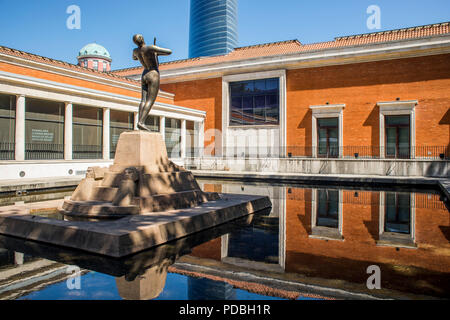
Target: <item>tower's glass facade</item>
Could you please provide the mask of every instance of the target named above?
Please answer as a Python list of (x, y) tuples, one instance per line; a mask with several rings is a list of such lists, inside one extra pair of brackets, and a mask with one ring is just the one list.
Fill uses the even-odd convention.
[(190, 11), (190, 25), (189, 48), (189, 58), (204, 56), (208, 56), (225, 54), (233, 50), (238, 45), (237, 24), (237, 0), (191, 0)]

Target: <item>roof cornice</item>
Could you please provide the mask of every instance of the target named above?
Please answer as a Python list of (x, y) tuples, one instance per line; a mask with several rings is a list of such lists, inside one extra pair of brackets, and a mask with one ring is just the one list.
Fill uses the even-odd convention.
[(372, 61), (387, 60), (439, 54), (450, 53), (450, 34), (394, 41), (379, 42), (370, 44), (331, 48), (277, 55), (225, 62), (221, 62), (193, 67), (188, 67), (166, 70), (161, 70), (161, 79), (162, 83), (167, 83), (219, 77), (224, 75), (261, 70), (280, 69), (294, 69), (315, 67), (344, 64), (359, 63)]

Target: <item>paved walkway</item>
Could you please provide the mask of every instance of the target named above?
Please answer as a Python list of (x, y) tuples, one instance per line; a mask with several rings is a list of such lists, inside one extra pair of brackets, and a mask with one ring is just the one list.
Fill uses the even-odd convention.
[(73, 177), (54, 177), (50, 178), (30, 179), (26, 179), (0, 180), (0, 192), (11, 192), (27, 190), (47, 189), (77, 186), (80, 181), (85, 177), (83, 176), (77, 176)]

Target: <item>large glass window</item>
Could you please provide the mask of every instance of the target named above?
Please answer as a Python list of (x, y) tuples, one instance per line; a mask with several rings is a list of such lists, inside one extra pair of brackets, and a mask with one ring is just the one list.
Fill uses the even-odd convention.
[(264, 79), (234, 82), (230, 82), (230, 126), (251, 125), (275, 125), (279, 124), (279, 78), (271, 78), (269, 79)]
[(25, 103), (26, 112), (25, 117), (25, 159), (30, 160), (34, 160), (63, 159), (64, 155), (64, 112), (65, 108), (64, 103), (43, 100), (31, 98), (26, 98)]
[(0, 160), (14, 160), (14, 152), (15, 148), (14, 144), (15, 140), (15, 118), (16, 100), (16, 96), (12, 95), (8, 95), (0, 94)]
[(319, 157), (339, 157), (339, 138), (338, 118), (321, 118), (317, 120), (318, 153), (317, 153)]
[(408, 193), (386, 193), (385, 218), (385, 222), (384, 231), (389, 232), (409, 234), (411, 233), (411, 195)]
[(339, 220), (339, 190), (317, 190), (318, 199), (316, 221), (316, 226), (321, 226), (334, 228), (338, 228)]
[(120, 134), (126, 131), (133, 130), (134, 122), (134, 114), (131, 112), (126, 112), (114, 110), (110, 110), (110, 158), (114, 160), (115, 152), (119, 138)]
[(158, 116), (151, 116), (149, 115), (146, 120), (145, 123), (145, 124), (151, 131), (156, 132), (160, 132), (160, 117)]
[(73, 159), (102, 159), (102, 136), (103, 114), (103, 110), (100, 108), (89, 107), (77, 105), (73, 105)]
[(180, 150), (181, 136), (181, 120), (165, 117), (165, 140), (168, 156), (172, 158), (177, 158), (181, 156)]
[(386, 158), (410, 158), (410, 118), (409, 114), (404, 116), (385, 116), (385, 131)]
[(197, 131), (195, 126), (195, 122), (191, 121), (186, 121), (186, 155), (189, 157), (193, 157), (197, 155), (198, 155), (198, 151), (197, 147), (196, 142), (198, 138), (198, 131)]

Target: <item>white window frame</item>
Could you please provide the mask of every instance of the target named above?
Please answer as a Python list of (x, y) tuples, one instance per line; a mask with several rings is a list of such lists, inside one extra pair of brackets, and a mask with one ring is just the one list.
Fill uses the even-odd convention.
[[(226, 130), (236, 128), (279, 128), (279, 141), (281, 156), (286, 156), (286, 70), (276, 70), (259, 72), (247, 73), (224, 76), (222, 78), (222, 146), (226, 146)], [(250, 80), (267, 79), (270, 78), (279, 78), (279, 125), (259, 125), (231, 126), (229, 125), (230, 103), (229, 83), (234, 82)], [(221, 151), (216, 149), (216, 154), (222, 154)]]
[(379, 197), (379, 239), (376, 245), (389, 246), (411, 248), (415, 248), (415, 193), (410, 193), (410, 213), (411, 223), (410, 227), (411, 233), (409, 234), (397, 234), (394, 236), (390, 236), (386, 234), (384, 229), (385, 221), (385, 205), (386, 191), (381, 191)]
[(328, 240), (343, 240), (343, 190), (341, 189), (338, 190), (338, 227), (337, 229), (329, 227), (319, 226), (316, 225), (317, 218), (318, 200), (318, 189), (313, 189), (311, 194), (312, 198), (311, 211), (311, 230), (312, 234), (308, 237), (313, 238)]
[(344, 104), (327, 104), (325, 105), (313, 105), (309, 107), (312, 111), (312, 155), (315, 159), (318, 153), (317, 150), (318, 146), (317, 141), (317, 119), (324, 118), (338, 118), (339, 146), (339, 158), (343, 158), (343, 111), (346, 105)]
[(416, 136), (415, 129), (415, 107), (419, 102), (416, 100), (409, 100), (407, 101), (400, 101), (378, 102), (377, 104), (379, 107), (379, 121), (380, 132), (379, 136), (380, 138), (379, 142), (380, 148), (380, 158), (385, 158), (385, 116), (396, 115), (410, 115), (410, 159), (414, 159), (415, 157)]

